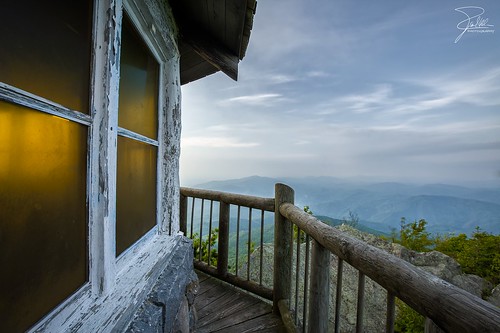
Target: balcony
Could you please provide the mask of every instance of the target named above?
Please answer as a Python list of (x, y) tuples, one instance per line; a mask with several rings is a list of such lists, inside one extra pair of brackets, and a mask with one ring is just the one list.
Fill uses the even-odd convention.
[[(264, 198), (199, 189), (181, 188), (181, 231), (194, 240), (195, 254), (195, 268), (200, 271), (201, 290), (197, 304), (201, 313), (226, 324), (211, 327), (199, 322), (197, 327), (199, 332), (232, 331), (279, 331), (285, 328), (287, 332), (360, 332), (371, 331), (364, 321), (366, 313), (373, 310), (367, 302), (368, 285), (375, 285), (385, 291), (385, 305), (379, 311), (382, 330), (394, 332), (397, 298), (425, 317), (425, 332), (498, 332), (500, 327), (500, 309), (473, 295), (412, 265), (405, 261), (348, 235), (323, 223), (294, 205), (294, 190), (284, 184), (275, 184), (275, 198)], [(343, 309), (343, 286), (346, 282), (342, 275), (348, 267), (357, 271), (357, 292), (355, 309)], [(238, 299), (234, 294), (226, 296), (229, 290), (234, 293), (243, 292), (250, 301), (245, 306), (247, 311), (228, 309), (234, 302), (221, 298)], [(341, 320), (341, 313), (349, 310), (356, 321), (349, 325)], [(335, 278), (331, 278), (331, 265), (335, 263)], [(229, 313), (234, 322), (230, 323), (223, 313)], [(253, 318), (249, 313), (258, 313)], [(232, 286), (220, 287), (226, 283)], [(334, 310), (330, 311), (330, 301)]]

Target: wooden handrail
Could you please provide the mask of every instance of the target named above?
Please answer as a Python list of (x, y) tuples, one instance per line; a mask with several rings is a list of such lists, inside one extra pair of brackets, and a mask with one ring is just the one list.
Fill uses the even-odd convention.
[(431, 319), (443, 329), (449, 332), (498, 332), (500, 325), (500, 309), (476, 296), (469, 293), (401, 259), (339, 231), (327, 225), (290, 203), (284, 203), (279, 206), (278, 210), (286, 219), (295, 224), (327, 249), (385, 288), (391, 294), (395, 295), (421, 314)]
[(275, 212), (275, 202), (274, 198), (267, 198), (223, 192), (210, 190), (189, 188), (187, 187), (181, 187), (180, 191), (182, 196), (216, 201), (223, 202), (227, 204), (237, 205), (245, 207), (253, 208), (270, 212)]
[[(219, 202), (218, 226), (217, 267), (213, 267), (206, 263), (195, 258), (195, 268), (229, 283), (269, 300), (273, 300), (273, 290), (253, 281), (249, 280), (249, 274), (247, 279), (243, 279), (237, 275), (232, 274), (228, 272), (229, 234), (230, 213), (231, 205), (238, 205), (238, 220), (240, 206), (261, 210), (263, 220), (264, 211), (269, 211), (274, 212), (275, 205), (273, 198), (265, 198), (236, 194), (209, 190), (181, 187), (180, 196), (180, 231), (187, 235), (188, 227), (187, 223), (188, 215), (188, 198), (193, 198), (193, 204), (191, 208), (191, 230), (193, 227), (193, 217), (195, 210), (194, 199), (202, 199), (201, 207), (200, 236), (203, 222), (203, 200), (207, 200)], [(250, 257), (250, 251), (248, 251), (248, 260)], [(249, 219), (251, 222), (251, 209)], [(210, 220), (212, 216), (212, 211), (211, 209)], [(209, 236), (211, 231), (209, 227)], [(248, 246), (250, 249), (250, 240)], [(249, 265), (247, 271), (249, 273)], [(261, 228), (263, 223), (262, 219)]]

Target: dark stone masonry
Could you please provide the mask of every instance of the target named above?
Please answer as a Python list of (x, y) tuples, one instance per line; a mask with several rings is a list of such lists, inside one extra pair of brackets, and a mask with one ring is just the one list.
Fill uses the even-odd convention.
[(196, 316), (195, 310), (193, 306), (195, 297), (199, 287), (198, 278), (194, 271), (193, 264), (193, 252), (192, 243), (189, 239), (184, 239), (176, 250), (168, 266), (160, 276), (146, 299), (136, 312), (133, 319), (126, 332), (135, 333), (162, 333), (193, 332)]

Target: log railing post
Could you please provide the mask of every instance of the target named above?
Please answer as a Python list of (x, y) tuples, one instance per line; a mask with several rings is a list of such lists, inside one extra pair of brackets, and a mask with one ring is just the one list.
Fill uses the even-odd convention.
[[(185, 236), (187, 236), (187, 213), (188, 201), (187, 197), (181, 194), (180, 197), (180, 231), (184, 233)], [(172, 234), (171, 230), (170, 229), (170, 234)]]
[(294, 203), (294, 193), (293, 189), (283, 184), (275, 184), (275, 209), (274, 256), (273, 285), (273, 312), (279, 315), (279, 307), (278, 302), (281, 300), (288, 300), (291, 292), (291, 285), (292, 265), (291, 261), (292, 249), (292, 242), (291, 244), (292, 232), (291, 223), (280, 213), (279, 208), (282, 203)]
[(309, 307), (308, 332), (317, 333), (328, 332), (328, 327), (329, 301), (330, 295), (329, 291), (330, 251), (324, 247), (315, 240), (312, 240), (312, 247), (311, 273), (310, 286)]
[(222, 277), (226, 276), (228, 267), (228, 258), (229, 236), (229, 231), (230, 209), (230, 205), (220, 200), (219, 217), (219, 229), (218, 250), (217, 267), (217, 271), (218, 275)]

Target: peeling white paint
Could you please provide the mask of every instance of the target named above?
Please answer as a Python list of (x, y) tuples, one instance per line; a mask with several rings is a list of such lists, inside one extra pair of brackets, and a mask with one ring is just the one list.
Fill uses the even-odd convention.
[[(108, 332), (124, 329), (131, 316), (143, 300), (160, 274), (169, 263), (169, 259), (183, 237), (178, 234), (179, 228), (179, 200), (180, 196), (179, 167), (181, 120), (180, 56), (176, 42), (177, 29), (170, 9), (164, 0), (122, 0), (94, 0), (94, 39), (92, 55), (91, 106), (91, 119), (82, 119), (90, 123), (88, 164), (89, 168), (88, 193), (89, 213), (89, 282), (32, 328), (30, 332), (61, 332), (65, 331)], [(159, 120), (157, 184), (157, 226), (117, 259), (115, 253), (117, 140), (120, 63), (120, 39), (123, 10), (127, 11), (160, 64)], [(156, 27), (156, 32), (151, 32), (151, 23)], [(51, 107), (42, 106), (53, 112)]]

